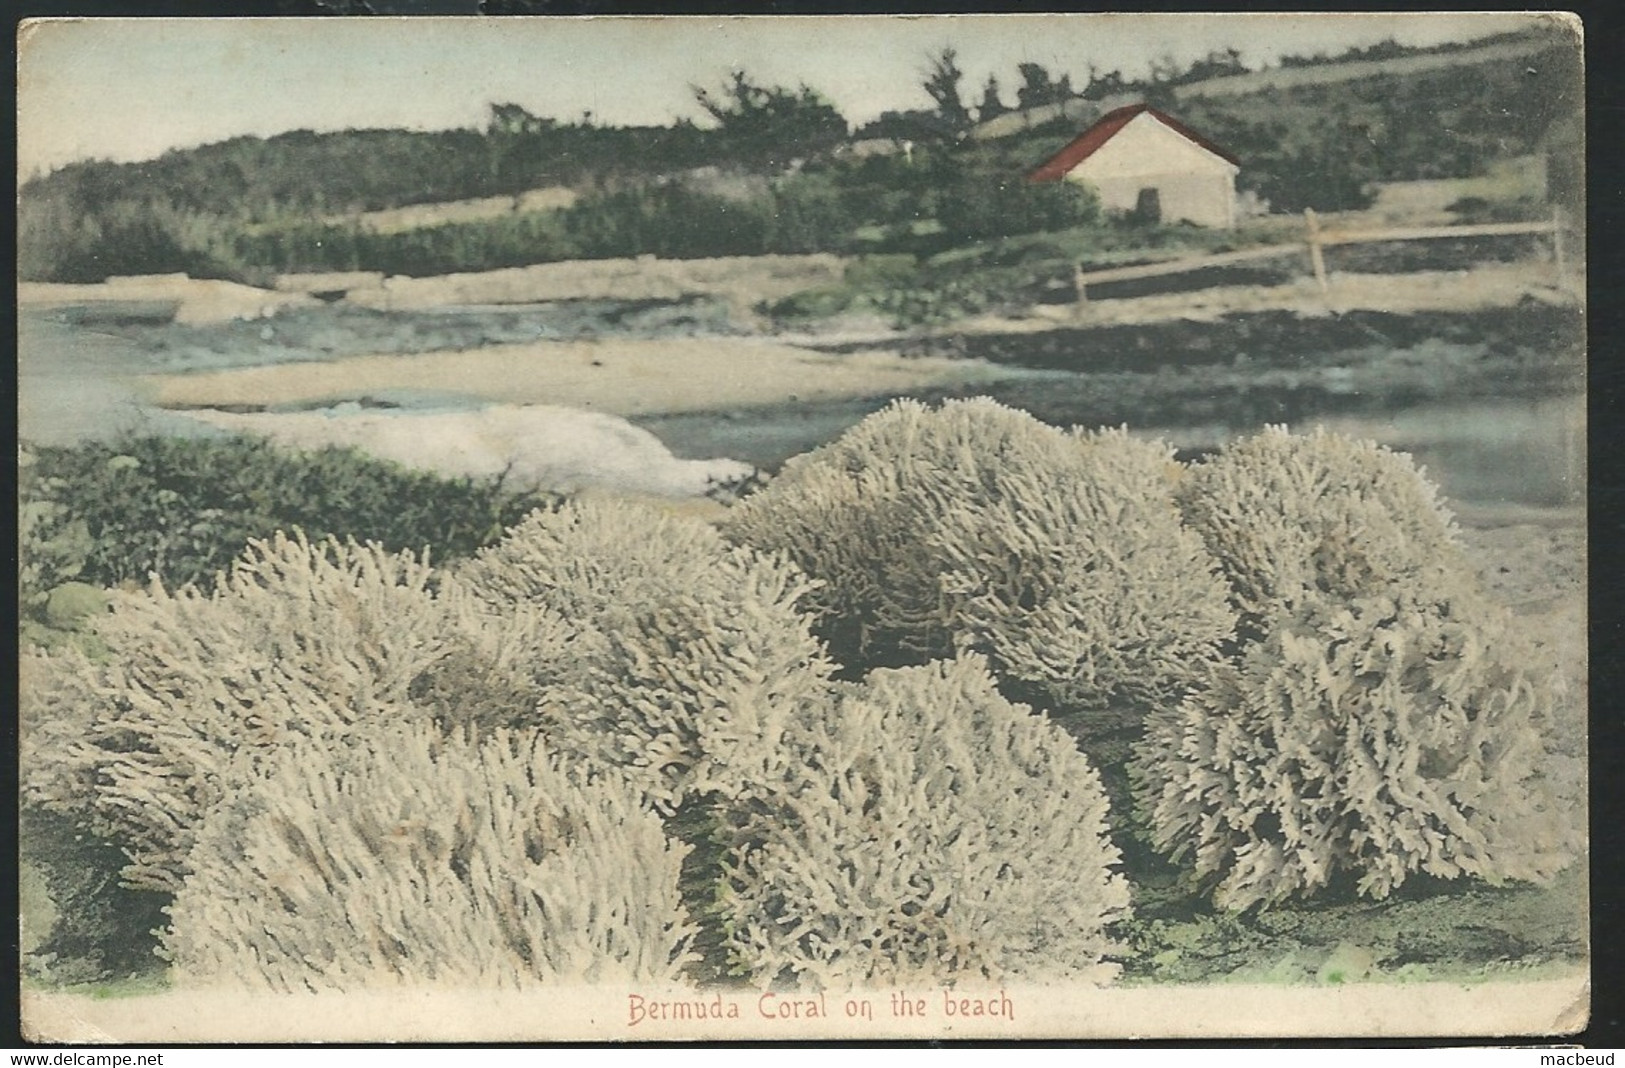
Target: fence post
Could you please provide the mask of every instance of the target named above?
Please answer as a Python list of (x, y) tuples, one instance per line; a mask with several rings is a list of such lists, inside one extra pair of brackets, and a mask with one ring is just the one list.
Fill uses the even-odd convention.
[(1552, 223), (1552, 245), (1554, 264), (1560, 288), (1567, 289), (1566, 254), (1564, 235), (1564, 220), (1562, 208), (1554, 208)]
[(1073, 262), (1073, 276), (1076, 296), (1077, 312), (1081, 314), (1087, 302), (1086, 284), (1081, 263)]
[(1317, 215), (1313, 208), (1306, 208), (1304, 213), (1306, 223), (1311, 264), (1316, 279), (1323, 294), (1329, 293), (1329, 283), (1324, 258)]

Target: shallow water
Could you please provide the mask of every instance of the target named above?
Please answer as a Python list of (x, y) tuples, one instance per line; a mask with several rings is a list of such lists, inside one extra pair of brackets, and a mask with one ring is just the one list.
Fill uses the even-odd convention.
[[(1586, 446), (1584, 399), (1548, 396), (1530, 399), (1430, 401), (1393, 410), (1308, 418), (1293, 423), (1296, 430), (1320, 425), (1413, 454), (1451, 499), (1467, 504), (1569, 506), (1584, 502)], [(217, 432), (184, 414), (154, 409), (142, 395), (141, 374), (169, 366), (175, 355), (160, 342), (73, 324), (54, 317), (28, 314), (19, 319), (19, 437), (30, 442), (64, 444), (124, 433), (208, 434)], [(683, 458), (729, 457), (772, 469), (792, 456), (830, 440), (888, 402), (887, 397), (635, 419)], [(1255, 410), (1236, 420), (1214, 419), (1209, 413), (1187, 424), (1164, 411), (1139, 431), (1164, 438), (1190, 456), (1257, 430), (1262, 421)], [(1059, 425), (1096, 422), (1086, 411), (1069, 412), (1067, 388), (1046, 389), (1029, 379), (1004, 388), (996, 385), (985, 391), (1017, 406), (1045, 393), (1042, 418)], [(466, 401), (403, 393), (378, 400), (416, 411), (466, 406)], [(1058, 380), (1084, 377), (1056, 372)]]
[(1448, 498), (1471, 504), (1515, 504), (1561, 506), (1583, 504), (1586, 494), (1586, 414), (1583, 398), (1557, 397), (1515, 401), (1428, 405), (1401, 411), (1385, 418), (1352, 417), (1317, 419), (1312, 424), (1354, 437), (1369, 438), (1412, 455), (1440, 485)]
[[(1353, 437), (1370, 439), (1413, 457), (1451, 500), (1477, 505), (1573, 506), (1584, 502), (1586, 489), (1585, 405), (1581, 397), (1548, 397), (1539, 399), (1425, 404), (1392, 412), (1309, 419), (1289, 425), (1300, 431), (1318, 426)], [(714, 415), (684, 415), (643, 418), (634, 421), (652, 431), (680, 456), (726, 455), (769, 468), (833, 438), (888, 402), (884, 398), (781, 409), (742, 410)], [(1135, 433), (1167, 441), (1188, 458), (1213, 450), (1228, 440), (1261, 430), (1260, 423), (1135, 426)], [(1046, 410), (1045, 418), (1062, 426), (1076, 423), (1061, 411)]]
[(18, 323), (18, 437), (25, 442), (50, 445), (68, 445), (81, 441), (107, 438), (126, 433), (196, 435), (214, 433), (196, 421), (149, 406), (138, 377), (146, 368), (147, 355), (129, 339), (87, 327), (77, 327), (50, 316), (22, 314)]

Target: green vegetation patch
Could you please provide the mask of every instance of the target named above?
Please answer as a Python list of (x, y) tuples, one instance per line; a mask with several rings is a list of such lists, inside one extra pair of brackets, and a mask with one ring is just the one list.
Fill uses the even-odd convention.
[(207, 589), (250, 540), (297, 527), (311, 536), (377, 541), (390, 551), (433, 549), (437, 559), (457, 559), (493, 542), (532, 509), (555, 506), (557, 496), (508, 489), (500, 479), (450, 478), (414, 471), (345, 448), (289, 451), (254, 438), (175, 438), (148, 436), (77, 445), (28, 447), (21, 462), (21, 602), (25, 612), (58, 625), (73, 623), (92, 608), (79, 584), (102, 587), (144, 583), (154, 574), (171, 589), (193, 582)]
[(1136, 917), (1121, 928), (1132, 952), (1125, 963), (1123, 981), (1132, 984), (1235, 982), (1315, 983), (1370, 982), (1480, 981), (1532, 978), (1573, 967), (1586, 961), (1587, 885), (1584, 867), (1578, 865), (1561, 875), (1551, 887), (1454, 887), (1421, 879), (1380, 903), (1335, 898), (1256, 913), (1209, 911), (1173, 894), (1159, 900), (1136, 896)]

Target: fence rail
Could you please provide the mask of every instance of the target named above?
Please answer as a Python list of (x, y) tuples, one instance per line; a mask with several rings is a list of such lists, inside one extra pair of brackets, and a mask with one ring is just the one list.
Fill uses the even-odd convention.
[(1548, 235), (1552, 238), (1553, 256), (1559, 278), (1565, 275), (1564, 221), (1559, 213), (1549, 221), (1398, 228), (1359, 231), (1322, 229), (1317, 215), (1312, 209), (1305, 212), (1305, 240), (1221, 253), (1086, 272), (1080, 264), (1074, 264), (1074, 283), (1079, 306), (1088, 303), (1087, 287), (1093, 284), (1143, 279), (1308, 252), (1311, 269), (1322, 291), (1329, 292), (1330, 282), (1323, 253), (1325, 247), (1364, 243), (1522, 235)]

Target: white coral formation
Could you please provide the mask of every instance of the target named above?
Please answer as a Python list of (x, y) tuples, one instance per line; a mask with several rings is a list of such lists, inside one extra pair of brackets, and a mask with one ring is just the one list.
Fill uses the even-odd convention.
[(591, 638), (576, 623), (542, 605), (510, 602), (495, 604), (467, 588), (450, 573), (437, 572), (438, 606), (446, 617), (448, 646), (445, 655), (425, 667), (410, 687), (410, 697), (446, 730), (468, 728), (483, 732), (504, 728), (535, 726), (544, 719), (540, 711), (550, 692), (582, 664)]
[(115, 610), (96, 626), (108, 655), (95, 661), (78, 651), (30, 661), (36, 676), (23, 729), (25, 750), (38, 760), (24, 785), (36, 800), (66, 808), (90, 795), (101, 830), (121, 842), (130, 859), (123, 876), (132, 887), (174, 891), (187, 871), (185, 858), (198, 825), (268, 751), (295, 738), (342, 736), (396, 710), (420, 675), (454, 648), (451, 622), (429, 587), (431, 568), (408, 553), (282, 536), (252, 544), (211, 596), (189, 587), (171, 593), (160, 586), (116, 597)]
[(851, 660), (901, 664), (971, 649), (987, 653), (999, 675), (1032, 683), (1051, 700), (1074, 710), (1177, 699), (1200, 666), (1213, 659), (1235, 626), (1224, 586), (1198, 538), (1183, 528), (1173, 495), (1180, 469), (1164, 446), (1131, 438), (1125, 432), (1067, 433), (988, 399), (944, 403), (939, 410), (905, 400), (868, 419), (835, 442), (790, 462), (781, 476), (734, 509), (725, 527), (731, 538), (759, 548), (782, 551), (825, 586), (808, 598), (837, 652)]
[(1307, 895), (1345, 876), (1365, 895), (1382, 898), (1412, 875), (1542, 881), (1570, 860), (1574, 837), (1567, 814), (1551, 811), (1541, 779), (1553, 688), (1528, 662), (1507, 611), (1486, 598), (1460, 552), (1453, 525), (1434, 488), (1408, 458), (1372, 444), (1319, 432), (1301, 437), (1274, 427), (1194, 467), (1180, 494), (1188, 516), (1221, 563), (1244, 621), (1236, 662), (1219, 666), (1180, 704), (1154, 712), (1135, 758), (1138, 799), (1162, 848), (1192, 861), (1221, 904), (1239, 908)]
[(794, 756), (779, 778), (730, 811), (731, 852), (726, 890), (719, 900), (735, 968), (760, 985), (791, 983), (809, 988), (989, 980), (1107, 982), (1116, 974), (1107, 926), (1128, 916), (1129, 892), (1106, 834), (1107, 802), (1096, 773), (1063, 729), (1000, 696), (982, 658), (969, 656), (924, 666), (875, 672), (788, 736)]
[(537, 734), (499, 732), (482, 742), (441, 734), (410, 710), (400, 709), (393, 725), (344, 748), (310, 740), (280, 749), (208, 822), (194, 845), (189, 875), (176, 894), (163, 940), (177, 983), (287, 991), (348, 991), (397, 987), (525, 988), (550, 983), (666, 983), (678, 979), (692, 934), (677, 888), (685, 847), (671, 842), (634, 787), (614, 775), (586, 772), (549, 755)]
[(624, 769), (641, 783), (655, 802), (670, 810), (695, 793), (736, 793), (741, 785), (768, 776), (784, 758), (781, 740), (785, 727), (825, 697), (831, 668), (798, 605), (813, 586), (795, 567), (777, 558), (725, 543), (712, 527), (698, 520), (666, 514), (648, 507), (605, 500), (586, 500), (529, 516), (504, 539), (458, 570), (454, 581), (499, 614), (523, 609), (570, 622), (568, 657), (541, 698), (536, 715), (552, 735), (605, 764)]
[[(1109, 981), (1116, 972), (1111, 926), (1129, 915), (1099, 772), (1057, 724), (1000, 695), (1013, 683), (1069, 713), (1148, 716), (1133, 762), (1136, 798), (1157, 845), (1189, 863), (1225, 907), (1267, 905), (1343, 883), (1380, 898), (1414, 877), (1546, 880), (1570, 859), (1577, 836), (1541, 778), (1552, 688), (1525, 661), (1511, 618), (1478, 590), (1432, 487), (1405, 459), (1365, 443), (1271, 431), (1186, 470), (1165, 449), (1118, 432), (1063, 432), (984, 399), (930, 408), (901, 402), (789, 468), (717, 529), (649, 507), (592, 498), (530, 515), (501, 542), (447, 573), (378, 548), (284, 537), (254, 544), (210, 596), (190, 588), (117, 594), (88, 649), (25, 658), (21, 712), (26, 799), (91, 821), (126, 850), (128, 885), (176, 895), (165, 943), (183, 980), (293, 990), (452, 983), (483, 987), (559, 982), (669, 982), (700, 954), (763, 986), (923, 985), (983, 981)], [(885, 664), (860, 683), (837, 683), (809, 607), (856, 671)], [(662, 817), (688, 832), (694, 852), (665, 838)], [(699, 948), (688, 916), (718, 924)]]
[[(1069, 433), (1077, 458), (1067, 460), (1076, 473), (1058, 493), (1037, 478), (1018, 494), (1002, 495), (978, 518), (979, 548), (945, 539), (942, 548), (950, 567), (942, 586), (963, 599), (961, 641), (992, 652), (1005, 675), (1036, 684), (1064, 709), (1087, 710), (1126, 700), (1138, 708), (1179, 698), (1200, 666), (1212, 660), (1235, 626), (1222, 584), (1199, 540), (1183, 528), (1171, 492), (1182, 470), (1164, 445), (1137, 440), (1120, 430)], [(994, 562), (1014, 561), (1018, 572), (1010, 574)]]
[(1543, 684), (1503, 656), (1511, 621), (1505, 612), (1462, 619), (1435, 602), (1392, 590), (1333, 604), (1312, 603), (1248, 649), (1239, 663), (1213, 668), (1211, 682), (1176, 708), (1152, 715), (1137, 760), (1142, 799), (1161, 847), (1190, 862), (1223, 907), (1242, 908), (1310, 895), (1342, 876), (1364, 896), (1384, 898), (1417, 872), (1444, 879), (1470, 876), (1489, 881), (1546, 881), (1570, 861), (1571, 833), (1565, 813), (1554, 811), (1540, 773), (1549, 696)]
[(1192, 466), (1178, 494), (1188, 523), (1202, 537), (1230, 583), (1237, 608), (1256, 636), (1268, 630), (1276, 613), (1290, 614), (1316, 603), (1379, 590), (1391, 585), (1462, 586), (1458, 576), (1466, 574), (1455, 527), (1434, 486), (1408, 457), (1373, 443), (1320, 431), (1302, 436), (1274, 426), (1259, 434), (1232, 442), (1209, 460)]

